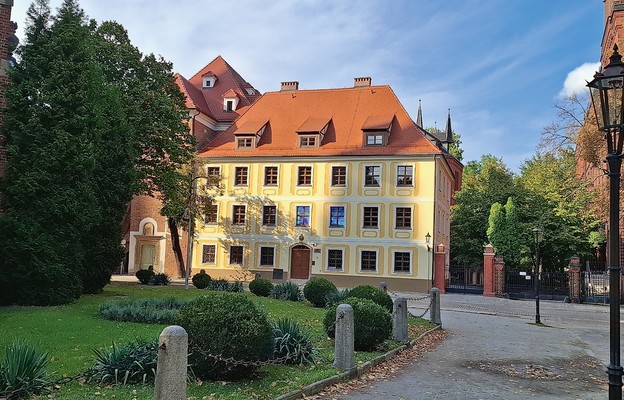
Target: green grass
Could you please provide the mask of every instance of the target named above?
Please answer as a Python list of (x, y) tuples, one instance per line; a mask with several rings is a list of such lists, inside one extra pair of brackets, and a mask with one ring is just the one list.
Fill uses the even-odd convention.
[[(207, 293), (194, 288), (187, 290), (179, 286), (148, 286), (124, 283), (115, 283), (106, 287), (102, 294), (85, 296), (71, 305), (52, 307), (0, 307), (0, 350), (17, 338), (23, 339), (50, 354), (49, 371), (58, 375), (72, 376), (82, 372), (93, 364), (94, 357), (91, 349), (109, 347), (114, 342), (124, 344), (135, 339), (155, 339), (166, 325), (154, 325), (138, 323), (109, 321), (96, 317), (100, 304), (115, 298), (166, 298), (191, 299)], [(333, 342), (325, 337), (322, 324), (325, 310), (313, 307), (307, 303), (283, 301), (249, 295), (268, 313), (272, 320), (282, 317), (291, 317), (312, 333), (315, 342), (320, 351), (319, 361), (316, 365), (300, 367), (271, 365), (260, 368), (255, 379), (235, 382), (208, 382), (189, 384), (188, 396), (199, 400), (203, 398), (238, 399), (269, 399), (338, 373), (333, 367)], [(147, 400), (153, 398), (153, 387), (141, 385), (106, 387), (84, 384), (75, 381), (62, 386), (56, 397), (69, 400), (103, 398)], [(359, 364), (372, 359), (381, 353), (357, 352), (355, 357)], [(410, 317), (410, 325), (422, 325), (423, 331), (429, 326), (428, 322)], [(391, 348), (399, 344), (387, 340), (386, 347)]]

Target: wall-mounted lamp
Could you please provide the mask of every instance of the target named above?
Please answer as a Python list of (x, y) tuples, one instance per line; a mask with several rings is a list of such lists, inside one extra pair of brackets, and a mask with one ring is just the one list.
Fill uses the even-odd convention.
[(318, 245), (318, 243), (311, 243), (312, 248), (313, 247), (317, 247)]
[(427, 246), (427, 251), (430, 252), (431, 250), (430, 244), (431, 240), (431, 236), (429, 232), (427, 232), (426, 236), (425, 234), (425, 239)]

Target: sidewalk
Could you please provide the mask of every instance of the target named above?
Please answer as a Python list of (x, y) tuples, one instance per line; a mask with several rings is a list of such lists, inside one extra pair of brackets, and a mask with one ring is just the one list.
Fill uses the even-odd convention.
[[(534, 325), (535, 301), (488, 298), (474, 295), (446, 294), (441, 296), (442, 326), (451, 335), (436, 350), (404, 369), (401, 374), (393, 378), (336, 398), (346, 400), (409, 399), (517, 400), (536, 399), (552, 400), (587, 399), (605, 399), (607, 394), (605, 366), (609, 356), (609, 310), (604, 306), (545, 301), (539, 302), (543, 326)], [(419, 316), (428, 304), (428, 300), (409, 301), (410, 312)], [(410, 294), (414, 299), (419, 295)]]

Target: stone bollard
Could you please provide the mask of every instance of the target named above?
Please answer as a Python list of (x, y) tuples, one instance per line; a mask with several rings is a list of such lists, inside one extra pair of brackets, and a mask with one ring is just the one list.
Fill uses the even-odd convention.
[(440, 325), (442, 324), (441, 320), (440, 307), (440, 298), (439, 289), (434, 287), (431, 291), (430, 319), (431, 322)]
[(154, 397), (155, 400), (186, 400), (187, 382), (188, 335), (184, 328), (175, 325), (166, 327), (162, 332), (159, 338), (158, 358), (155, 382)]
[(393, 339), (404, 343), (409, 341), (408, 332), (408, 318), (407, 299), (403, 297), (399, 297), (394, 301), (393, 314)]
[(385, 293), (387, 293), (388, 289), (387, 288), (387, 283), (385, 282), (380, 282), (379, 284), (379, 288)]
[(342, 304), (337, 307), (336, 313), (335, 332), (335, 360), (333, 364), (335, 367), (341, 371), (349, 371), (355, 367), (354, 338), (354, 312), (352, 307), (347, 304)]

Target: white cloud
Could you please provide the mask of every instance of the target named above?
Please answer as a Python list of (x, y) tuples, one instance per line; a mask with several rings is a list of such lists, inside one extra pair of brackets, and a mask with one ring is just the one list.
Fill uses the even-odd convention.
[(557, 97), (563, 98), (586, 90), (587, 81), (591, 80), (595, 72), (600, 69), (600, 62), (595, 63), (585, 63), (568, 73), (563, 86)]

